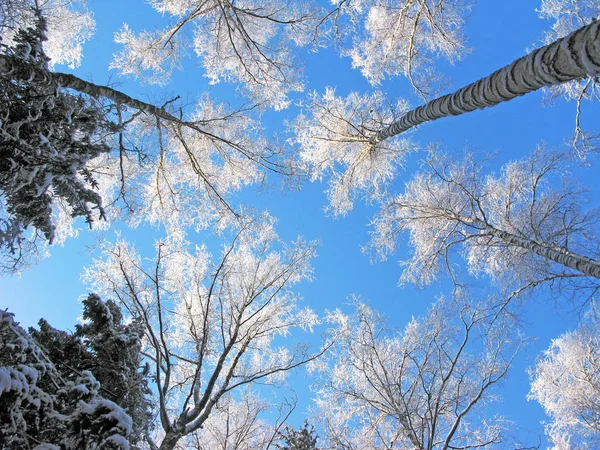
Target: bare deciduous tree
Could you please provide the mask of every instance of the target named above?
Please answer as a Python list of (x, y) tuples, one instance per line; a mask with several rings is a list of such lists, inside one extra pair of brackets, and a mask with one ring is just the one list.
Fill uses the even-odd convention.
[[(228, 416), (231, 408), (244, 410), (244, 402), (252, 401), (246, 388), (256, 383), (276, 384), (283, 381), (289, 371), (314, 359), (324, 350), (312, 354), (305, 345), (294, 348), (279, 346), (276, 337), (286, 335), (296, 328), (310, 329), (319, 321), (311, 309), (298, 307), (298, 297), (291, 289), (293, 284), (310, 277), (309, 262), (315, 251), (315, 244), (300, 241), (279, 251), (275, 249), (277, 239), (269, 218), (242, 228), (228, 246), (224, 247), (220, 261), (214, 262), (204, 247), (196, 247), (194, 255), (174, 243), (158, 242), (156, 246), (157, 255), (150, 264), (144, 262), (134, 249), (122, 241), (104, 248), (103, 260), (97, 260), (86, 276), (99, 290), (117, 298), (134, 316), (141, 317), (145, 325), (147, 357), (151, 360), (157, 395), (157, 406), (162, 432), (155, 441), (150, 440), (152, 448), (173, 449), (195, 433), (212, 433), (228, 423), (219, 416)], [(255, 404), (245, 410), (252, 416), (257, 409)]]
[(154, 0), (150, 3), (159, 12), (170, 15), (175, 19), (172, 25), (163, 30), (152, 32), (144, 31), (136, 35), (126, 25), (117, 36), (117, 42), (125, 45), (123, 51), (117, 55), (112, 65), (123, 73), (134, 75), (152, 83), (165, 84), (172, 70), (179, 65), (182, 55), (191, 49), (201, 58), (208, 78), (215, 84), (223, 80), (241, 83), (254, 102), (268, 104), (276, 109), (282, 109), (288, 106), (287, 94), (291, 91), (302, 91), (301, 73), (291, 52), (292, 45), (303, 46), (310, 42), (315, 32), (319, 10), (309, 2), (287, 2), (279, 0), (237, 2), (226, 0), (211, 0), (196, 2), (169, 0)]
[(351, 46), (341, 51), (346, 56), (351, 56), (353, 67), (358, 68), (371, 84), (377, 85), (387, 77), (402, 75), (407, 77), (412, 85), (424, 98), (439, 91), (439, 77), (432, 69), (434, 57), (441, 55), (451, 62), (458, 60), (468, 52), (463, 35), (463, 28), (471, 8), (472, 1), (451, 0), (433, 1), (429, 0), (377, 1), (370, 0), (350, 1), (344, 0), (340, 1), (332, 0), (333, 4), (337, 3), (337, 9), (329, 15), (335, 18), (335, 34), (344, 47), (347, 36), (352, 38)]
[(502, 442), (508, 423), (499, 417), (484, 419), (478, 412), (494, 400), (494, 387), (505, 377), (513, 359), (523, 343), (513, 327), (510, 318), (484, 302), (476, 305), (464, 300), (450, 300), (440, 299), (424, 317), (410, 321), (402, 333), (386, 327), (380, 315), (362, 303), (357, 303), (357, 313), (349, 318), (336, 310), (329, 318), (339, 323), (337, 347), (332, 350), (333, 362), (324, 368), (318, 386), (315, 424), (323, 424), (322, 436), (328, 448), (349, 449), (415, 449), (424, 450), (494, 448)]
[(600, 264), (597, 260), (598, 248), (594, 238), (598, 219), (596, 210), (585, 210), (585, 193), (570, 180), (562, 180), (562, 184), (557, 185), (555, 174), (560, 174), (566, 161), (564, 154), (550, 152), (540, 147), (527, 159), (507, 164), (498, 176), (484, 176), (484, 164), (468, 154), (463, 162), (454, 162), (434, 151), (424, 171), (416, 175), (406, 186), (405, 193), (392, 198), (373, 221), (374, 231), (370, 248), (383, 258), (396, 248), (399, 233), (409, 232), (409, 243), (413, 250), (412, 258), (404, 263), (403, 282), (429, 283), (436, 277), (442, 265), (452, 273), (453, 269), (452, 257), (460, 253), (466, 262), (470, 273), (487, 275), (503, 286), (512, 288), (531, 287), (543, 282), (556, 282), (569, 281), (596, 291), (600, 274)]
[(535, 367), (530, 371), (531, 391), (528, 398), (539, 402), (551, 419), (546, 429), (555, 450), (594, 448), (600, 446), (600, 311), (597, 304), (592, 304), (592, 307), (578, 328), (553, 340), (550, 347), (537, 362)]

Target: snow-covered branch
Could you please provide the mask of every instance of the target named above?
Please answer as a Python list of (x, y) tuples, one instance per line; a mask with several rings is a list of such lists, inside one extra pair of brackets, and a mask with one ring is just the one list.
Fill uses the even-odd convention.
[(173, 448), (181, 440), (204, 427), (228, 402), (237, 401), (236, 393), (257, 382), (279, 384), (290, 370), (315, 358), (321, 351), (311, 352), (303, 346), (292, 348), (274, 346), (276, 336), (286, 336), (296, 328), (309, 329), (318, 323), (317, 316), (309, 309), (298, 307), (298, 297), (290, 290), (294, 284), (311, 277), (309, 262), (315, 251), (315, 244), (300, 241), (276, 251), (277, 240), (270, 218), (242, 227), (231, 243), (223, 248), (220, 262), (214, 262), (205, 247), (197, 247), (192, 254), (183, 246), (168, 242), (157, 242), (157, 255), (152, 264), (146, 264), (132, 247), (123, 242), (105, 246), (102, 260), (97, 260), (86, 276), (100, 291), (117, 297), (134, 316), (142, 318), (146, 331), (146, 352), (152, 358), (164, 437), (159, 447), (163, 449)]
[(480, 420), (477, 412), (483, 405), (489, 406), (494, 397), (492, 393), (494, 386), (504, 378), (514, 357), (523, 344), (508, 315), (499, 314), (489, 302), (473, 303), (457, 298), (453, 300), (442, 299), (435, 303), (425, 317), (412, 320), (401, 333), (387, 328), (381, 316), (363, 303), (356, 303), (356, 314), (341, 320), (339, 310), (331, 314), (341, 324), (336, 345), (331, 353), (332, 363), (324, 367), (318, 380), (316, 422), (322, 425), (327, 448), (363, 449), (368, 448), (413, 449), (494, 448), (501, 442), (508, 423), (498, 416), (492, 421)]
[(485, 273), (503, 286), (514, 286), (515, 281), (526, 284), (543, 279), (587, 278), (588, 288), (597, 288), (597, 282), (590, 279), (598, 277), (600, 265), (594, 240), (598, 218), (596, 210), (585, 210), (585, 194), (575, 183), (564, 180), (557, 186), (555, 176), (565, 169), (566, 161), (564, 154), (550, 152), (540, 147), (526, 160), (508, 163), (497, 176), (483, 174), (484, 164), (468, 154), (463, 162), (452, 161), (434, 151), (425, 170), (417, 175), (407, 184), (405, 193), (392, 198), (373, 221), (374, 230), (370, 250), (384, 258), (396, 248), (398, 235), (405, 230), (409, 233), (409, 243), (413, 250), (412, 258), (404, 263), (403, 282), (430, 283), (437, 275), (442, 265), (452, 270), (448, 261), (458, 252), (462, 253), (471, 274)]

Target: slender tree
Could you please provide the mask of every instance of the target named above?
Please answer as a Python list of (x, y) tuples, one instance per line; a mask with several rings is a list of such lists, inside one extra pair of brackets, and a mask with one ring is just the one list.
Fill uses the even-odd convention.
[[(207, 97), (201, 98), (196, 112), (187, 120), (181, 116), (181, 112), (171, 113), (168, 109), (169, 102), (161, 107), (131, 97), (121, 91), (89, 82), (70, 74), (54, 72), (29, 64), (21, 59), (7, 54), (0, 54), (0, 70), (8, 80), (29, 81), (49, 89), (70, 89), (121, 108), (126, 108), (125, 114), (118, 114), (121, 126), (126, 125), (125, 131), (117, 136), (117, 155), (111, 159), (112, 167), (112, 183), (121, 188), (120, 194), (126, 196), (125, 189), (129, 177), (134, 178), (129, 172), (134, 164), (139, 165), (150, 158), (155, 164), (150, 171), (157, 184), (165, 183), (153, 197), (160, 197), (162, 189), (164, 195), (174, 194), (170, 179), (165, 172), (164, 166), (177, 164), (178, 170), (188, 172), (184, 179), (193, 179), (198, 191), (206, 193), (207, 201), (224, 204), (225, 192), (261, 178), (260, 170), (266, 168), (283, 173), (288, 173), (287, 168), (272, 161), (279, 149), (270, 145), (260, 136), (258, 124), (247, 115), (253, 108), (236, 111), (224, 105), (217, 105)], [(151, 134), (154, 147), (143, 148), (149, 144), (139, 138)]]
[(539, 402), (551, 419), (545, 429), (555, 450), (597, 448), (600, 444), (600, 311), (595, 303), (576, 329), (553, 340), (550, 347), (537, 362), (530, 372), (531, 384), (531, 391), (528, 398)]
[(390, 137), (403, 133), (411, 128), (426, 122), (449, 116), (454, 116), (497, 105), (541, 88), (556, 85), (600, 74), (600, 22), (594, 21), (570, 34), (536, 50), (491, 74), (450, 94), (435, 99), (407, 113), (391, 125), (379, 131), (370, 138), (372, 146)]
[(220, 411), (253, 383), (277, 383), (283, 380), (287, 372), (317, 357), (319, 353), (310, 353), (305, 346), (292, 349), (274, 346), (275, 336), (287, 334), (296, 327), (311, 328), (318, 320), (310, 309), (298, 309), (298, 297), (290, 289), (292, 285), (310, 276), (309, 260), (314, 256), (314, 244), (300, 241), (279, 251), (274, 250), (277, 240), (270, 220), (266, 219), (243, 227), (223, 250), (220, 261), (214, 263), (204, 247), (197, 247), (194, 254), (172, 243), (158, 242), (152, 267), (147, 266), (133, 248), (123, 242), (105, 246), (103, 260), (98, 260), (87, 272), (87, 278), (93, 281), (98, 289), (116, 298), (135, 316), (141, 317), (144, 323), (146, 344), (145, 353), (151, 361), (151, 370), (155, 385), (162, 434), (150, 447), (163, 450), (172, 449), (194, 437), (192, 433), (207, 429), (213, 420), (218, 420)]
[(477, 411), (489, 406), (494, 397), (494, 388), (504, 378), (515, 355), (522, 343), (509, 319), (486, 302), (474, 304), (458, 299), (440, 300), (433, 305), (425, 317), (411, 320), (402, 332), (387, 328), (381, 316), (363, 303), (356, 304), (356, 313), (349, 318), (336, 310), (330, 318), (340, 324), (336, 345), (331, 354), (333, 361), (325, 367), (318, 381), (317, 408), (314, 412), (316, 423), (324, 430), (320, 432), (326, 448), (361, 449), (405, 449), (434, 450), (464, 448), (495, 448), (504, 441), (508, 423), (499, 417), (485, 421)]
[[(575, 100), (577, 103), (574, 134), (571, 142), (580, 157), (584, 159), (592, 152), (598, 148), (599, 138), (598, 131), (585, 126), (583, 120), (584, 100), (599, 100), (600, 92), (598, 88), (597, 77), (589, 77), (580, 80), (576, 80), (558, 85), (552, 86), (548, 89), (551, 99), (561, 96), (569, 100)], [(600, 16), (600, 6), (595, 0), (543, 0), (537, 14), (542, 18), (553, 21), (551, 29), (545, 33), (542, 39), (544, 44), (548, 44), (555, 40), (572, 32)], [(593, 124), (593, 120), (588, 123)]]
[[(593, 0), (542, 0), (540, 8), (537, 10), (540, 18), (552, 21), (552, 28), (543, 34), (542, 42), (546, 45), (573, 32), (579, 28), (588, 24), (600, 16), (600, 5)], [(598, 91), (594, 82), (586, 89), (590, 79), (584, 79), (553, 86), (549, 88), (553, 96), (560, 95), (572, 100), (580, 100), (583, 98), (598, 98)]]
[(555, 175), (565, 169), (565, 154), (549, 152), (540, 146), (528, 159), (507, 164), (498, 176), (484, 176), (485, 164), (468, 155), (463, 162), (454, 162), (434, 151), (424, 171), (407, 183), (405, 192), (392, 198), (373, 221), (374, 231), (370, 248), (383, 258), (396, 248), (398, 235), (404, 231), (409, 232), (409, 242), (414, 251), (411, 258), (403, 263), (405, 267), (401, 281), (428, 284), (437, 276), (441, 266), (445, 266), (452, 274), (453, 268), (452, 258), (457, 252), (463, 256), (471, 274), (485, 273), (502, 285), (510, 287), (535, 286), (544, 281), (575, 283), (575, 287), (597, 289), (600, 272), (595, 234), (598, 218), (596, 210), (585, 209), (585, 192), (577, 188), (576, 183), (564, 179), (557, 187)]

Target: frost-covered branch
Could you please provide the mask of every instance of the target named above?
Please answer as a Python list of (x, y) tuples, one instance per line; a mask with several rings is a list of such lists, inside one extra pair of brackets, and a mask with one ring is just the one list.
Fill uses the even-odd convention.
[(565, 156), (540, 148), (527, 159), (507, 164), (498, 176), (484, 176), (483, 164), (468, 154), (464, 162), (453, 162), (443, 156), (433, 153), (426, 169), (407, 184), (405, 193), (391, 199), (373, 222), (375, 228), (370, 248), (382, 258), (395, 249), (398, 234), (408, 230), (413, 251), (411, 259), (406, 261), (402, 281), (428, 284), (437, 276), (440, 266), (447, 258), (459, 252), (463, 255), (472, 274), (485, 273), (500, 284), (508, 286), (518, 280), (526, 285), (541, 279), (573, 281), (577, 278), (590, 289), (597, 287), (597, 282), (589, 278), (598, 278), (600, 266), (594, 237), (598, 220), (597, 211), (583, 209), (585, 195), (572, 181), (564, 181), (558, 186), (553, 175), (561, 172), (565, 167)]
[(510, 316), (497, 311), (488, 301), (475, 304), (459, 298), (452, 300), (438, 300), (424, 318), (412, 320), (401, 333), (387, 328), (380, 315), (362, 303), (356, 304), (357, 312), (352, 317), (343, 316), (340, 311), (330, 312), (330, 318), (339, 325), (337, 346), (332, 351), (331, 364), (321, 367), (322, 373), (318, 379), (316, 423), (322, 424), (324, 437), (329, 448), (443, 449), (462, 448), (493, 448), (502, 442), (507, 422), (498, 416), (491, 422), (480, 420), (477, 411), (491, 403), (493, 387), (503, 379), (523, 341), (514, 330)]
[[(471, 7), (471, 1), (450, 0), (434, 1), (430, 0), (376, 1), (369, 0), (351, 1), (340, 1), (332, 0), (331, 4), (337, 4), (336, 10), (329, 13), (328, 19), (333, 21), (331, 32), (343, 47), (342, 54), (350, 57), (354, 68), (358, 68), (371, 84), (376, 85), (387, 78), (399, 75), (406, 76), (420, 95), (425, 98), (439, 91), (440, 77), (432, 68), (435, 57), (442, 56), (452, 63), (468, 52), (464, 42), (463, 28)], [(347, 46), (346, 40), (352, 40)]]
[(201, 58), (206, 74), (212, 83), (231, 81), (241, 84), (243, 90), (256, 103), (266, 104), (278, 110), (289, 106), (288, 93), (302, 90), (301, 71), (294, 59), (291, 50), (291, 46), (304, 46), (311, 41), (320, 10), (310, 2), (291, 3), (279, 0), (237, 2), (226, 0), (212, 0), (197, 2), (183, 2), (172, 0), (157, 0), (150, 2), (156, 10), (175, 19), (171, 25), (162, 30), (152, 32), (144, 31), (138, 34), (133, 33), (126, 24), (115, 39), (125, 47), (115, 58), (112, 65), (124, 74), (133, 75), (151, 83), (165, 84), (173, 69), (179, 66), (188, 46)]
[(553, 340), (551, 345), (530, 371), (531, 385), (530, 400), (538, 400), (552, 421), (545, 427), (555, 450), (574, 448), (593, 448), (600, 445), (600, 314), (597, 303), (592, 303), (591, 308), (577, 328)]
[(313, 180), (320, 180), (329, 176), (329, 187), (327, 194), (329, 201), (329, 208), (335, 215), (344, 214), (351, 210), (356, 197), (363, 196), (368, 203), (378, 200), (395, 176), (396, 171), (408, 152), (415, 149), (408, 139), (397, 139), (379, 143), (375, 145), (370, 142), (370, 137), (383, 126), (391, 123), (401, 114), (408, 109), (404, 101), (399, 101), (395, 104), (387, 104), (382, 93), (362, 96), (353, 92), (345, 98), (337, 97), (333, 88), (327, 88), (323, 96), (313, 92), (304, 106), (304, 112), (289, 126), (294, 135), (289, 141), (299, 147), (301, 161), (306, 165), (308, 172)]
[(239, 396), (257, 382), (279, 384), (289, 371), (314, 359), (324, 350), (313, 352), (302, 346), (293, 349), (275, 346), (272, 341), (278, 336), (285, 336), (297, 328), (309, 329), (319, 321), (311, 310), (298, 308), (298, 296), (291, 291), (293, 284), (310, 277), (309, 261), (314, 255), (314, 244), (301, 241), (276, 251), (278, 241), (269, 218), (242, 227), (230, 244), (224, 247), (220, 261), (215, 263), (204, 247), (197, 247), (193, 254), (185, 246), (170, 242), (158, 242), (155, 262), (149, 268), (134, 249), (124, 242), (104, 246), (103, 260), (97, 260), (86, 276), (102, 291), (117, 297), (133, 315), (143, 319), (146, 332), (146, 353), (152, 355), (157, 391), (160, 397), (160, 414), (164, 435), (158, 448), (170, 449), (192, 436), (205, 433), (217, 423), (223, 408), (240, 400)]

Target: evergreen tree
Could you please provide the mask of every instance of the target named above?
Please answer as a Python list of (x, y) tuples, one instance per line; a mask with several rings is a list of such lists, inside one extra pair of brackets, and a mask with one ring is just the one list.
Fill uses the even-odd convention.
[[(51, 243), (62, 240), (60, 226), (57, 222), (59, 216), (84, 217), (88, 224), (105, 215), (102, 199), (97, 190), (98, 185), (87, 165), (90, 160), (110, 150), (103, 137), (116, 131), (116, 127), (107, 118), (106, 112), (99, 104), (81, 95), (74, 95), (56, 88), (32, 77), (20, 77), (15, 73), (0, 78), (0, 192), (4, 198), (0, 204), (0, 251), (7, 256), (3, 271), (15, 271), (28, 262), (29, 256), (36, 253), (36, 240), (41, 239)], [(0, 41), (0, 52), (10, 61), (25, 63), (29, 66), (47, 70), (49, 61), (42, 48), (45, 25), (44, 19), (40, 15), (37, 29), (18, 30), (13, 47), (9, 47)], [(32, 232), (32, 237), (25, 237), (27, 228)]]
[(13, 315), (5, 311), (0, 311), (0, 405), (0, 445), (3, 450), (20, 450), (24, 449), (47, 450), (115, 449), (124, 450), (129, 449), (128, 437), (131, 433), (131, 419), (122, 408), (100, 394), (100, 385), (91, 372), (85, 371), (67, 377), (53, 364), (27, 332), (14, 321)]
[(146, 380), (147, 368), (142, 366), (140, 351), (141, 347), (140, 338), (142, 332), (140, 322), (135, 320), (125, 326), (121, 311), (114, 301), (103, 302), (96, 294), (90, 294), (83, 302), (84, 310), (83, 315), (84, 325), (76, 325), (75, 333), (71, 334), (55, 329), (42, 318), (39, 322), (39, 330), (29, 329), (30, 333), (66, 380), (74, 379), (86, 371), (91, 372), (100, 385), (102, 396), (126, 410), (133, 420), (132, 432), (129, 437), (130, 444), (136, 444), (144, 438), (144, 434), (148, 429), (151, 417), (149, 401), (147, 397), (149, 393)]

